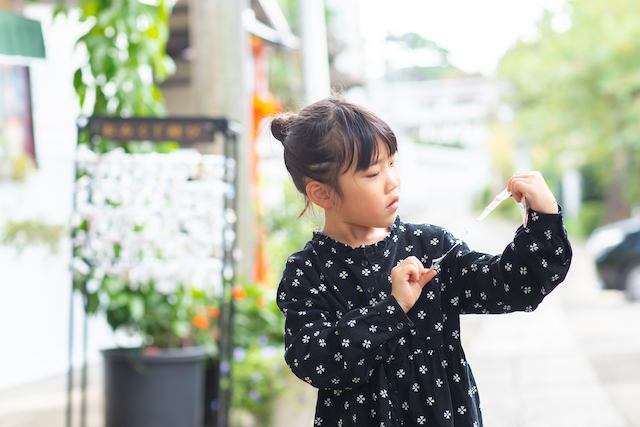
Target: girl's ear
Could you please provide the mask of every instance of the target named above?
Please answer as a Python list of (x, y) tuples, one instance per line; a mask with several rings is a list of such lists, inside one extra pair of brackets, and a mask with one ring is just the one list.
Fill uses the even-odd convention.
[(311, 201), (318, 206), (324, 209), (330, 209), (334, 204), (330, 196), (330, 191), (326, 184), (321, 183), (317, 181), (310, 181), (306, 187), (306, 193)]

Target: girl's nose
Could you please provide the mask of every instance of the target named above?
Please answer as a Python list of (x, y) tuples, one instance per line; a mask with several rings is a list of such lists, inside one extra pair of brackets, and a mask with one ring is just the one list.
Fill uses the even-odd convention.
[(390, 173), (389, 176), (387, 183), (387, 187), (389, 192), (390, 192), (396, 189), (400, 184), (400, 178), (396, 174)]

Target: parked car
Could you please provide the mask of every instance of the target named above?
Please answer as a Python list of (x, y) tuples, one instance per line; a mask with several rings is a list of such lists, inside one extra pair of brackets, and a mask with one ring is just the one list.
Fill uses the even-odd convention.
[(636, 217), (610, 224), (594, 230), (587, 242), (587, 249), (594, 255), (597, 271), (604, 288), (622, 290), (629, 300), (640, 300), (640, 217)]

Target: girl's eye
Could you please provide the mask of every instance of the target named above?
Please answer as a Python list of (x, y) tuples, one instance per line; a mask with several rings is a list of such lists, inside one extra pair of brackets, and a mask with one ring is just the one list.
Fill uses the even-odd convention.
[(369, 178), (372, 178), (377, 176), (380, 174), (378, 172), (368, 175)]

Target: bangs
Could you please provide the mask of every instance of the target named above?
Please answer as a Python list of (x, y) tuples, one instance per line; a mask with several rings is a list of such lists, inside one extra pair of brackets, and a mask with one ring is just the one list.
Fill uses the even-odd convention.
[(334, 111), (337, 120), (340, 124), (339, 129), (335, 129), (339, 135), (333, 135), (334, 139), (341, 140), (338, 146), (342, 147), (340, 161), (343, 173), (355, 166), (356, 172), (365, 170), (378, 162), (380, 155), (380, 149), (383, 147), (387, 149), (388, 155), (394, 155), (397, 151), (397, 143), (394, 133), (386, 123), (375, 114), (363, 108), (349, 109), (338, 108)]

